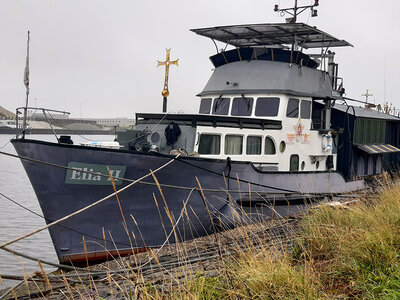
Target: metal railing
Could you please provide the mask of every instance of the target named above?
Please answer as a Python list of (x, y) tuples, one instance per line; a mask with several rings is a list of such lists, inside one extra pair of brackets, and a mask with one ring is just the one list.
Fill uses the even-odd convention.
[(23, 114), (24, 118), (23, 119), (22, 132), (18, 134), (17, 135), (17, 139), (21, 134), (23, 139), (24, 137), (25, 139), (25, 132), (27, 128), (28, 110), (38, 111), (42, 111), (43, 114), (52, 131), (58, 141), (57, 133), (56, 135), (56, 133), (46, 113), (47, 112), (50, 116), (50, 112), (61, 113), (65, 115), (69, 115), (70, 113), (69, 112), (50, 109), (45, 108), (31, 107), (20, 107), (16, 109), (16, 129), (20, 128), (19, 121), (19, 115)]

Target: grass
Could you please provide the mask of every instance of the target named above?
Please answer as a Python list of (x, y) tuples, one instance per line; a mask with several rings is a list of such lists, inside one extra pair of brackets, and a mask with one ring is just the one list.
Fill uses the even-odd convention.
[(299, 231), (295, 239), (295, 248), (291, 251), (273, 251), (266, 245), (255, 251), (251, 249), (242, 250), (235, 257), (233, 262), (223, 263), (221, 274), (215, 278), (199, 277), (187, 284), (189, 293), (171, 293), (163, 298), (178, 299), (333, 299), (344, 298), (367, 299), (400, 299), (400, 186), (396, 184), (385, 185), (378, 193), (369, 196), (348, 207), (334, 208), (327, 206), (321, 206), (302, 219)]
[(379, 197), (370, 197), (344, 210), (333, 209), (326, 207), (320, 209), (304, 219), (301, 225), (302, 232), (298, 240), (297, 252), (292, 257), (300, 264), (306, 259), (314, 261), (315, 269), (320, 273), (322, 290), (328, 295), (336, 295), (344, 293), (348, 296), (362, 298), (400, 298), (400, 186), (392, 185), (388, 188), (382, 189)]
[[(172, 247), (179, 264), (176, 269), (164, 270), (159, 261), (162, 254), (152, 251), (142, 255), (155, 261), (153, 271), (162, 273), (156, 281), (142, 272), (135, 273), (132, 268), (118, 277), (107, 276), (104, 284), (92, 280), (90, 284), (75, 285), (67, 282), (65, 278), (65, 289), (61, 292), (67, 299), (101, 299), (111, 297), (130, 299), (343, 299), (400, 299), (400, 184), (386, 181), (375, 193), (347, 206), (332, 207), (325, 205), (314, 209), (297, 223), (295, 232), (289, 227), (283, 235), (271, 242), (271, 237), (261, 233), (268, 231), (270, 225), (256, 224), (245, 226), (211, 237), (202, 244), (201, 240), (193, 245), (182, 243)], [(186, 258), (196, 252), (201, 252), (201, 247), (213, 243), (219, 247), (216, 251), (218, 258), (212, 261), (211, 268), (203, 265), (195, 267), (189, 264)], [(139, 256), (134, 256), (130, 260), (135, 260), (138, 265)], [(46, 284), (51, 288), (51, 284), (47, 279)], [(122, 260), (116, 264), (125, 264)], [(105, 288), (109, 292), (104, 294)]]

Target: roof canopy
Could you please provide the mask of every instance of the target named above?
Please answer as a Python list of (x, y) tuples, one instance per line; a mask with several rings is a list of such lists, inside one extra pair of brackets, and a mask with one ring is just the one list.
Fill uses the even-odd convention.
[(238, 47), (261, 46), (278, 46), (291, 45), (297, 41), (298, 45), (307, 49), (311, 48), (332, 47), (353, 46), (344, 40), (340, 40), (316, 28), (303, 23), (279, 23), (277, 24), (258, 24), (240, 25), (224, 26), (196, 29), (191, 29), (191, 31), (203, 36)]
[(361, 144), (356, 147), (368, 154), (376, 154), (387, 153), (400, 152), (400, 149), (399, 149), (396, 147), (389, 144)]

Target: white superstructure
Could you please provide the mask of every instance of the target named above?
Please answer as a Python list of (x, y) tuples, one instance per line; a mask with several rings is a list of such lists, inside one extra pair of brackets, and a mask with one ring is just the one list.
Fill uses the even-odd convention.
[[(332, 156), (332, 161), (336, 162), (336, 157), (332, 152), (330, 132), (323, 134), (318, 130), (313, 129), (311, 116), (312, 108), (312, 99), (308, 97), (297, 97), (280, 94), (257, 94), (244, 97), (236, 95), (212, 96), (202, 99), (200, 113), (207, 114), (233, 116), (244, 115), (248, 118), (264, 118), (270, 120), (278, 120), (282, 122), (282, 130), (277, 130), (219, 127), (197, 126), (197, 131), (194, 150), (204, 157), (219, 159), (225, 159), (229, 157), (233, 160), (242, 161), (250, 161), (264, 170), (279, 171), (327, 171), (326, 161), (328, 156)], [(223, 107), (216, 108), (219, 101)]]

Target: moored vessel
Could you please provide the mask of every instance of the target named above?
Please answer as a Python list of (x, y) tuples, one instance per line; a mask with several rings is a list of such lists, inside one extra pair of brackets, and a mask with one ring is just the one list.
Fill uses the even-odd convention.
[[(230, 45), (233, 49), (220, 51), (209, 58), (216, 69), (199, 95), (199, 114), (136, 114), (136, 128), (118, 132), (117, 144), (74, 145), (69, 138), (58, 139), (58, 143), (30, 140), (23, 137), (12, 141), (33, 186), (46, 220), (50, 223), (87, 206), (119, 189), (125, 189), (118, 195), (62, 222), (48, 228), (60, 262), (73, 263), (89, 260), (102, 260), (110, 256), (123, 255), (164, 244), (190, 239), (213, 232), (218, 227), (230, 227), (242, 222), (257, 220), (274, 215), (284, 215), (304, 209), (304, 205), (312, 199), (355, 192), (367, 188), (362, 176), (377, 174), (383, 171), (383, 156), (400, 150), (386, 139), (369, 140), (360, 137), (358, 145), (353, 138), (355, 128), (351, 133), (349, 111), (344, 109), (345, 117), (339, 118), (343, 111), (335, 102), (344, 99), (343, 79), (339, 77), (338, 66), (330, 49), (352, 45), (307, 24), (293, 22), (274, 24), (252, 24), (193, 29), (196, 34)], [(361, 164), (362, 159), (371, 147), (371, 162)], [(381, 117), (397, 126), (398, 118)], [(348, 159), (351, 150), (352, 159), (343, 165), (343, 160)], [(145, 176), (131, 188), (127, 186)]]

